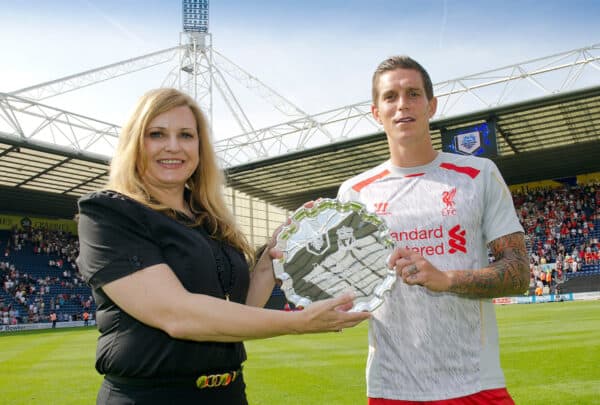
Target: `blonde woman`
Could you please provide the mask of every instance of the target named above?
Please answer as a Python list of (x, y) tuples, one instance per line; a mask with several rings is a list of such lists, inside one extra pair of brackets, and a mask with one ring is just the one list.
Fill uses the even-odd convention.
[[(148, 403), (247, 404), (242, 368), (246, 355), (242, 341), (288, 334), (334, 331), (353, 326), (370, 316), (366, 313), (351, 313), (344, 311), (352, 305), (352, 297), (345, 296), (315, 303), (304, 311), (292, 313), (262, 309), (274, 285), (271, 257), (278, 254), (272, 248), (255, 261), (251, 249), (225, 204), (222, 194), (223, 178), (210, 142), (206, 122), (197, 104), (188, 96), (174, 89), (157, 89), (149, 92), (140, 99), (130, 119), (124, 127), (111, 166), (108, 188), (82, 197), (79, 202), (80, 271), (93, 290), (97, 306), (97, 322), (100, 333), (97, 350), (96, 368), (105, 378), (97, 398), (98, 404)], [(247, 263), (255, 263), (251, 272)]]

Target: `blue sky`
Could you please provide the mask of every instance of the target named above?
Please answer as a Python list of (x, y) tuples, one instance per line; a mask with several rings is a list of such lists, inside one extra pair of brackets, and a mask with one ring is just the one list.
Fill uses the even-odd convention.
[[(301, 1), (271, 0), (212, 0), (210, 6), (210, 30), (215, 48), (249, 72), (309, 113), (316, 113), (369, 99), (371, 72), (382, 59), (395, 54), (409, 54), (429, 69), (434, 83), (539, 57), (600, 43), (600, 1), (519, 1), (385, 0), (305, 0)], [(0, 0), (0, 92), (6, 92), (177, 45), (181, 28), (181, 2), (174, 0), (114, 0), (94, 1)], [(121, 125), (138, 96), (147, 89), (159, 86), (164, 78), (138, 74), (112, 86), (106, 83), (63, 98), (49, 99), (46, 103)], [(230, 129), (224, 124), (221, 136)]]

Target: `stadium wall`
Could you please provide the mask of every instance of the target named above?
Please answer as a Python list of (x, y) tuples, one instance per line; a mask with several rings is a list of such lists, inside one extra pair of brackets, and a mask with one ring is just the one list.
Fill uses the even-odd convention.
[(21, 229), (25, 226), (29, 226), (36, 229), (45, 229), (55, 231), (55, 230), (69, 232), (73, 234), (77, 234), (77, 224), (74, 220), (62, 219), (52, 219), (37, 217), (22, 216), (3, 214), (0, 217), (0, 230), (10, 230), (14, 227)]
[(565, 186), (566, 183), (585, 184), (600, 182), (600, 172), (591, 173), (560, 179), (552, 179), (533, 182), (516, 184), (510, 185), (509, 188), (512, 192), (520, 192), (527, 189), (532, 190), (540, 188), (556, 188)]
[(552, 294), (539, 296), (527, 296), (503, 297), (493, 299), (492, 302), (499, 305), (520, 304), (529, 304), (540, 303), (555, 302), (578, 301), (600, 300), (600, 292), (587, 292), (583, 293)]
[[(52, 323), (31, 323), (29, 324), (5, 325), (0, 325), (0, 333), (15, 332), (30, 330), (52, 329)], [(81, 327), (85, 326), (83, 321), (69, 321), (67, 322), (57, 322), (56, 328), (66, 328)], [(95, 320), (90, 320), (88, 324), (90, 326), (95, 326)]]

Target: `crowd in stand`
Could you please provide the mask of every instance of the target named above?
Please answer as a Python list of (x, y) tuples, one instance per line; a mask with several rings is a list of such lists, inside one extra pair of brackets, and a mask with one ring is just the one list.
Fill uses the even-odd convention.
[[(92, 295), (70, 292), (73, 288), (85, 285), (77, 269), (76, 260), (79, 250), (77, 237), (67, 232), (41, 229), (19, 229), (13, 228), (8, 238), (5, 242), (4, 256), (0, 261), (0, 276), (4, 292), (15, 301), (8, 299), (0, 299), (0, 324), (12, 324), (32, 322), (49, 321), (51, 313), (56, 314), (57, 321), (67, 321), (80, 319), (84, 313), (90, 312), (93, 305)], [(16, 266), (12, 261), (12, 256), (17, 252), (39, 256), (48, 256), (46, 275), (36, 278)], [(51, 286), (61, 286), (61, 293), (51, 294)], [(79, 309), (76, 313), (64, 310), (68, 304)]]
[(558, 188), (542, 188), (513, 193), (516, 210), (526, 233), (526, 239), (530, 254), (531, 282), (530, 287), (538, 295), (556, 291), (567, 274), (580, 271), (587, 265), (600, 264), (600, 247), (596, 225), (600, 217), (600, 183), (590, 183), (584, 185), (566, 186)]
[[(591, 184), (550, 188), (526, 189), (520, 192), (513, 192), (515, 206), (520, 220), (526, 232), (526, 241), (530, 251), (531, 291), (539, 295), (557, 291), (566, 274), (580, 271), (587, 265), (600, 264), (600, 244), (596, 227), (600, 217), (600, 182)], [(50, 287), (60, 285), (63, 292), (84, 285), (75, 261), (79, 251), (77, 237), (67, 232), (38, 229), (12, 230), (6, 244), (3, 257), (0, 261), (0, 275), (4, 291), (21, 305), (21, 309), (0, 298), (0, 324), (14, 324), (24, 322), (50, 321), (50, 314), (55, 313), (58, 321), (65, 321), (82, 319), (83, 314), (93, 313), (93, 300), (91, 295), (76, 293), (58, 293), (45, 300), (50, 293)], [(11, 261), (11, 256), (14, 251), (48, 256), (48, 269), (56, 272), (37, 279), (18, 269)], [(75, 304), (81, 311), (69, 314), (60, 310), (70, 303)]]

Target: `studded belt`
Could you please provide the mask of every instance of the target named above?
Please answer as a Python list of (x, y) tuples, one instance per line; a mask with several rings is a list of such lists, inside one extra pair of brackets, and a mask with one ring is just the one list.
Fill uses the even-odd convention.
[(105, 379), (113, 383), (142, 387), (161, 386), (188, 386), (192, 385), (200, 389), (225, 387), (229, 385), (241, 376), (242, 372), (241, 366), (238, 370), (220, 373), (200, 375), (196, 377), (152, 377), (148, 378), (138, 377), (126, 377), (109, 374), (105, 375)]

